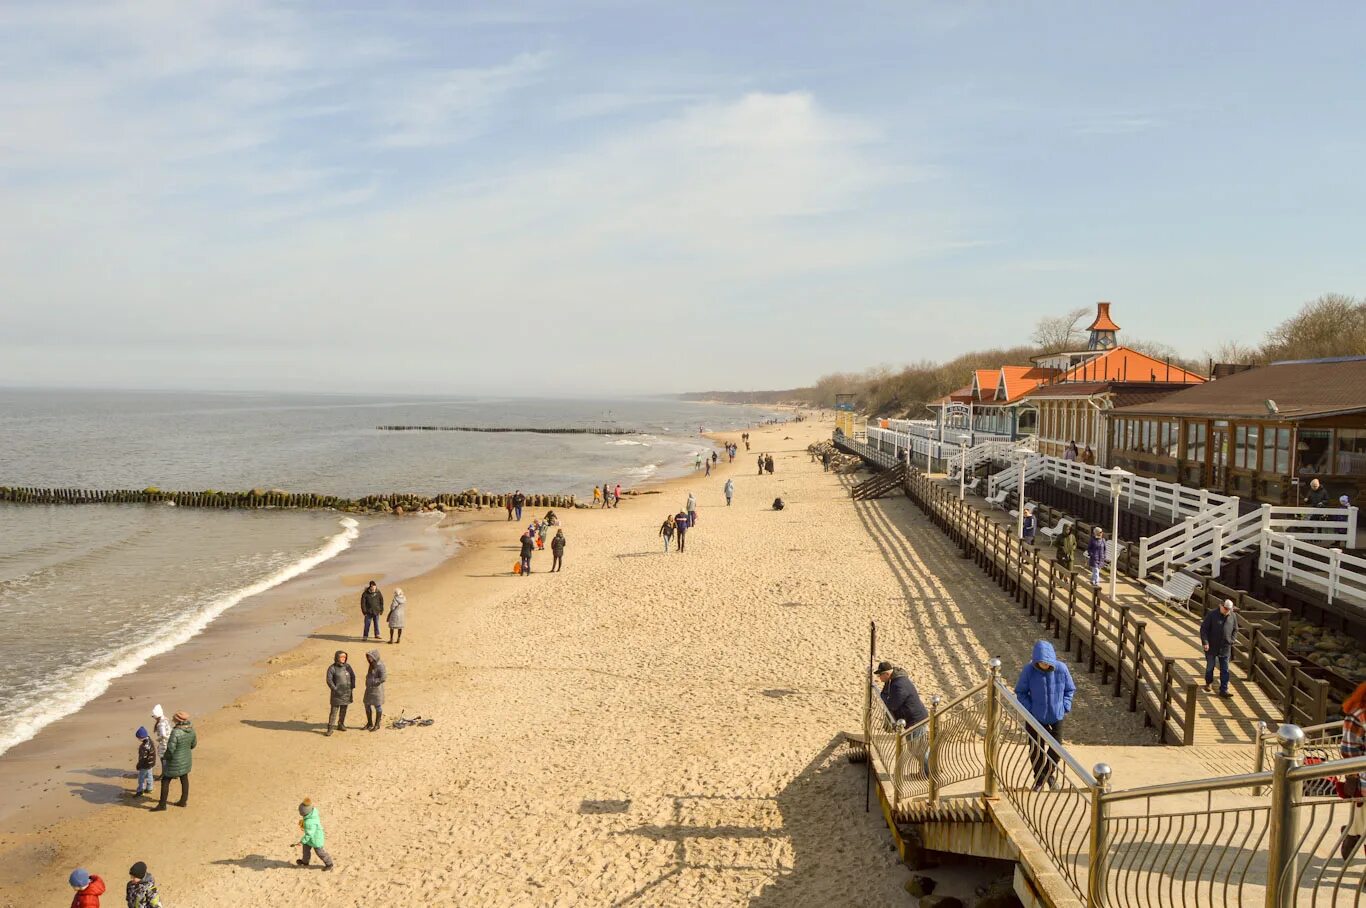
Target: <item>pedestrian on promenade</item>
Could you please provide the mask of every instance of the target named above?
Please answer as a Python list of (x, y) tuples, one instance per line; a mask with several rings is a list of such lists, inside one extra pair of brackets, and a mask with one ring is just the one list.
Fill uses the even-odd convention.
[(1078, 448), (1076, 442), (1073, 440), (1069, 440), (1066, 446), (1064, 454), (1064, 460), (1069, 462), (1078, 460)]
[(928, 717), (928, 713), (914, 683), (905, 670), (884, 660), (879, 663), (874, 672), (876, 678), (882, 686), (879, 696), (894, 721), (902, 721), (910, 731), (905, 739), (912, 744), (912, 753), (920, 763), (924, 775), (928, 776), (927, 725), (921, 725)]
[(526, 497), (519, 489), (514, 492), (513, 499), (513, 504), (516, 520), (520, 521), (522, 517), (522, 513), (526, 502)]
[(387, 618), (390, 631), (389, 644), (400, 643), (405, 625), (406, 611), (406, 598), (401, 588), (396, 588)]
[(106, 890), (104, 882), (98, 875), (92, 874), (82, 868), (77, 868), (69, 875), (69, 884), (75, 892), (70, 908), (100, 908), (100, 897)]
[(156, 883), (145, 862), (139, 861), (132, 865), (129, 870), (129, 880), (126, 885), (125, 894), (127, 908), (162, 908)]
[(1086, 548), (1087, 558), (1091, 573), (1091, 583), (1093, 587), (1099, 588), (1101, 571), (1106, 561), (1107, 547), (1103, 529), (1096, 527), (1093, 531), (1092, 537)]
[(1307, 497), (1307, 503), (1310, 508), (1324, 508), (1328, 506), (1328, 492), (1317, 477), (1311, 480)]
[(366, 731), (378, 731), (381, 725), (384, 700), (384, 687), (387, 680), (387, 670), (380, 658), (379, 650), (370, 650), (366, 655), (368, 666), (365, 681), (365, 689), (363, 700), (367, 718)]
[(1200, 628), (1200, 636), (1206, 663), (1204, 691), (1209, 693), (1212, 689), (1216, 662), (1219, 670), (1220, 682), (1219, 696), (1230, 697), (1229, 687), (1230, 677), (1229, 662), (1238, 629), (1238, 620), (1234, 603), (1229, 599), (1224, 599), (1217, 607), (1209, 610), (1203, 618)]
[(551, 572), (556, 572), (561, 571), (563, 555), (566, 543), (566, 538), (562, 529), (558, 529), (551, 543), (552, 559), (552, 565)]
[(1067, 527), (1057, 538), (1058, 562), (1070, 571), (1073, 565), (1078, 544), (1075, 527)]
[(685, 538), (690, 525), (689, 515), (683, 511), (674, 516), (677, 543), (676, 552), (683, 552), (685, 549)]
[(1083, 464), (1091, 465), (1095, 465), (1095, 454), (1090, 445), (1087, 445), (1080, 459)]
[[(1059, 744), (1063, 741), (1062, 731), (1064, 718), (1071, 710), (1076, 689), (1075, 684), (1065, 663), (1057, 659), (1053, 645), (1044, 639), (1034, 644), (1031, 660), (1022, 670), (1015, 686), (1015, 694), (1018, 701)], [(1033, 790), (1040, 790), (1045, 784), (1057, 788), (1056, 769), (1059, 757), (1032, 725), (1026, 725), (1026, 731), (1032, 745), (1031, 765), (1034, 779)]]
[(325, 736), (331, 736), (335, 725), (337, 731), (347, 731), (345, 723), (348, 708), (353, 701), (353, 695), (355, 684), (355, 672), (348, 663), (348, 653), (339, 650), (334, 653), (334, 661), (329, 667), (326, 673), (326, 681), (330, 694), (329, 698), (330, 708), (329, 718)]
[[(507, 510), (507, 520), (510, 521), (514, 520), (514, 508), (512, 495), (508, 493), (505, 493), (504, 498), (504, 503)], [(595, 489), (595, 499), (596, 497), (596, 487)]]
[(310, 865), (312, 855), (315, 851), (323, 863), (323, 871), (332, 871), (335, 862), (325, 848), (325, 836), (319, 812), (307, 796), (297, 809), (301, 818), (299, 825), (303, 833), (298, 843), (302, 849), (302, 857), (296, 860), (297, 865), (305, 867)]
[(668, 515), (665, 520), (660, 529), (659, 534), (663, 539), (663, 552), (667, 553), (676, 530), (675, 515)]
[(686, 503), (686, 510), (688, 521), (688, 528), (692, 528), (696, 526), (697, 522), (697, 506), (695, 497), (693, 493), (689, 492)]
[(176, 806), (183, 807), (187, 806), (190, 787), (190, 775), (192, 768), (192, 752), (197, 744), (197, 736), (187, 713), (181, 711), (174, 714), (174, 726), (169, 738), (163, 765), (163, 772), (160, 784), (160, 795), (158, 804), (153, 811), (166, 811), (171, 779), (180, 779), (180, 798)]
[(614, 490), (613, 501), (614, 501), (613, 508), (618, 507), (622, 496), (622, 491), (620, 483), (617, 483)]
[(771, 454), (765, 454), (764, 470), (771, 475), (774, 471), (774, 461)]
[(379, 620), (384, 612), (384, 600), (375, 580), (371, 580), (362, 594), (361, 601), (361, 609), (364, 621), (363, 628), (363, 640), (368, 640), (372, 625), (375, 639), (379, 640)]
[(828, 472), (832, 463), (833, 455), (831, 449), (827, 449), (822, 453), (821, 460), (823, 468), (823, 472)]
[(734, 492), (733, 478), (728, 478), (723, 489), (727, 507), (731, 506)]
[(1032, 546), (1035, 545), (1036, 519), (1031, 508), (1025, 507), (1022, 524), (1022, 541)]
[(135, 736), (138, 741), (138, 751), (135, 767), (138, 773), (136, 788), (131, 796), (139, 797), (152, 791), (153, 777), (153, 770), (157, 761), (156, 746), (146, 728), (141, 726), (135, 731)]
[(532, 556), (535, 549), (534, 543), (530, 531), (521, 536), (520, 561), (523, 577), (529, 576)]
[(152, 735), (155, 743), (158, 761), (164, 760), (164, 755), (171, 731), (171, 726), (164, 714), (161, 704), (155, 704), (151, 713), (153, 721)]
[[(1366, 756), (1366, 681), (1357, 686), (1351, 695), (1342, 703), (1343, 720), (1340, 753), (1343, 759)], [(1343, 837), (1341, 841), (1340, 852), (1344, 862), (1349, 859), (1366, 833), (1366, 801), (1362, 798), (1360, 774), (1347, 774), (1343, 780), (1342, 797), (1352, 801), (1349, 824), (1342, 828)]]

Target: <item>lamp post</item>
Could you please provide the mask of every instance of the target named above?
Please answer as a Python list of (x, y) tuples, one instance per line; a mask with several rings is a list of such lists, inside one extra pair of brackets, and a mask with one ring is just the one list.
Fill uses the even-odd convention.
[(1018, 452), (1017, 457), (1019, 470), (1017, 484), (1017, 521), (1016, 538), (1023, 541), (1024, 513), (1026, 503), (1025, 494), (1025, 476), (1027, 456), (1026, 452)]
[(1125, 479), (1133, 475), (1129, 471), (1116, 467), (1108, 471), (1112, 496), (1112, 532), (1109, 542), (1114, 548), (1114, 556), (1111, 560), (1110, 575), (1110, 596), (1113, 601), (1116, 595), (1119, 545), (1118, 538), (1119, 510), (1120, 497)]
[(960, 464), (960, 501), (963, 501), (965, 497), (965, 479), (967, 460), (967, 444), (970, 440), (970, 436), (965, 434), (959, 436), (960, 450), (959, 448)]

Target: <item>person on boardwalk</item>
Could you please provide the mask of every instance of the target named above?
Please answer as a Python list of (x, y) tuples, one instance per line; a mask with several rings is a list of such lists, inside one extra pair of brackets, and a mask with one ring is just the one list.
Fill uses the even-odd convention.
[(365, 689), (363, 700), (367, 718), (365, 730), (373, 732), (379, 730), (382, 720), (383, 706), (385, 697), (384, 688), (387, 678), (387, 670), (380, 657), (378, 650), (372, 650), (366, 653), (368, 667), (365, 679)]
[(734, 486), (732, 478), (728, 478), (723, 489), (727, 507), (731, 506), (734, 493)]
[(174, 714), (174, 726), (170, 735), (164, 759), (159, 801), (153, 811), (163, 811), (167, 809), (167, 802), (172, 779), (180, 779), (180, 798), (176, 806), (183, 807), (187, 806), (190, 787), (190, 775), (192, 768), (192, 752), (197, 744), (197, 736), (187, 713), (181, 711)]
[(1086, 548), (1087, 558), (1091, 573), (1091, 585), (1097, 589), (1100, 585), (1101, 571), (1106, 561), (1107, 549), (1104, 530), (1098, 527), (1093, 530), (1092, 537)]
[(139, 727), (134, 734), (139, 743), (136, 764), (136, 769), (138, 774), (136, 788), (131, 796), (139, 797), (152, 791), (153, 771), (157, 761), (156, 745), (145, 727)]
[(363, 640), (368, 639), (372, 626), (375, 639), (379, 640), (379, 621), (384, 612), (384, 600), (375, 580), (371, 580), (362, 594), (361, 601), (361, 609), (364, 621), (363, 628)]
[(520, 521), (522, 517), (522, 513), (526, 502), (526, 496), (519, 490), (515, 490), (512, 501), (516, 520)]
[(566, 543), (566, 538), (562, 529), (558, 529), (551, 543), (552, 559), (552, 565), (551, 572), (557, 572), (561, 570), (562, 566), (563, 555)]
[(504, 494), (504, 502), (507, 512), (507, 520), (510, 521), (514, 520), (514, 508), (512, 496), (511, 494)]
[(330, 710), (326, 736), (331, 736), (335, 725), (337, 731), (347, 731), (345, 721), (348, 708), (353, 701), (353, 695), (355, 684), (355, 672), (348, 663), (349, 655), (341, 650), (334, 652), (334, 661), (329, 667), (326, 673), (326, 680), (330, 695)]
[(1057, 562), (1070, 571), (1073, 565), (1078, 545), (1075, 528), (1068, 528), (1057, 536)]
[(387, 620), (389, 628), (389, 644), (401, 643), (402, 636), (406, 621), (406, 598), (401, 588), (396, 588), (391, 602)]
[(1026, 507), (1024, 511), (1022, 525), (1022, 541), (1031, 546), (1035, 545), (1035, 537), (1037, 526), (1036, 519), (1031, 508)]
[(325, 836), (320, 815), (310, 798), (306, 797), (297, 809), (301, 818), (299, 825), (303, 833), (298, 843), (302, 849), (302, 857), (296, 860), (296, 864), (303, 867), (309, 866), (314, 851), (323, 862), (323, 871), (331, 871), (334, 867), (334, 860), (325, 848)]
[(1095, 454), (1090, 445), (1087, 445), (1084, 451), (1081, 455), (1080, 459), (1083, 464), (1091, 465), (1095, 465)]
[(125, 888), (126, 905), (130, 908), (161, 908), (158, 889), (155, 880), (148, 870), (145, 862), (139, 861), (131, 866), (129, 870), (129, 880)]
[(102, 879), (97, 875), (90, 873), (83, 868), (77, 868), (69, 875), (69, 884), (75, 892), (71, 904), (71, 908), (100, 908), (100, 896), (106, 891), (106, 887)]
[(681, 552), (685, 551), (686, 533), (690, 526), (689, 515), (684, 512), (680, 512), (674, 516), (674, 521), (677, 542), (676, 551)]
[(161, 704), (155, 704), (151, 713), (153, 721), (152, 735), (155, 743), (158, 761), (164, 760), (164, 755), (171, 731), (171, 726), (165, 715)]
[[(1053, 645), (1044, 639), (1034, 644), (1031, 660), (1022, 670), (1015, 686), (1015, 694), (1018, 701), (1059, 744), (1063, 741), (1062, 731), (1064, 718), (1071, 710), (1076, 687), (1067, 665), (1057, 658)], [(1056, 788), (1056, 767), (1059, 757), (1048, 743), (1031, 725), (1025, 728), (1033, 746), (1031, 760), (1034, 779), (1033, 790), (1039, 790), (1046, 784)]]
[[(1357, 686), (1342, 704), (1343, 721), (1340, 754), (1343, 759), (1366, 756), (1366, 681)], [(1344, 777), (1342, 797), (1353, 801), (1348, 825), (1343, 827), (1340, 853), (1344, 862), (1349, 859), (1366, 833), (1366, 801), (1361, 798), (1360, 774), (1349, 774)]]
[(686, 503), (687, 524), (688, 528), (692, 528), (696, 526), (697, 522), (697, 506), (696, 499), (693, 493), (689, 492)]
[(1209, 610), (1203, 618), (1200, 628), (1200, 636), (1206, 664), (1204, 691), (1209, 693), (1212, 689), (1215, 666), (1218, 665), (1220, 680), (1219, 696), (1231, 697), (1229, 690), (1230, 674), (1229, 663), (1238, 628), (1238, 620), (1234, 603), (1225, 598), (1217, 607)]
[(893, 720), (904, 722), (907, 729), (913, 729), (907, 736), (907, 740), (912, 742), (913, 753), (920, 762), (924, 773), (928, 776), (928, 755), (926, 746), (928, 726), (914, 727), (928, 718), (928, 713), (914, 683), (905, 670), (884, 660), (879, 663), (874, 672), (876, 678), (882, 686), (879, 696)]
[(768, 474), (773, 474), (774, 470), (774, 460), (771, 454), (765, 454), (764, 469)]
[(1327, 490), (1322, 484), (1318, 478), (1313, 478), (1310, 483), (1307, 498), (1307, 503), (1310, 508), (1324, 508), (1328, 506), (1329, 495)]

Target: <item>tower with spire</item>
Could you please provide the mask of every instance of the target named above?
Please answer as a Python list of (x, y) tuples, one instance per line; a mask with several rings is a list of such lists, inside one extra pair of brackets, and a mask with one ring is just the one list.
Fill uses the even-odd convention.
[(1118, 347), (1117, 334), (1119, 327), (1111, 318), (1109, 313), (1111, 302), (1098, 302), (1096, 318), (1089, 327), (1089, 336), (1088, 351), (1107, 351)]

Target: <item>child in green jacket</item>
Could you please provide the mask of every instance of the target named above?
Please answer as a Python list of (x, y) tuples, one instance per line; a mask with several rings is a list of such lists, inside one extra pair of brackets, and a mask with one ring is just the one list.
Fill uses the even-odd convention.
[(312, 852), (316, 851), (317, 855), (323, 862), (323, 870), (330, 871), (334, 866), (333, 860), (324, 847), (325, 839), (319, 811), (313, 806), (310, 798), (305, 798), (298, 808), (301, 819), (299, 825), (304, 834), (298, 842), (302, 847), (302, 858), (295, 861), (299, 866), (309, 866)]

